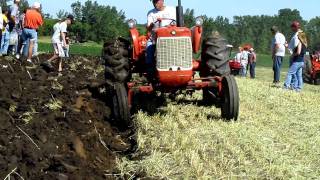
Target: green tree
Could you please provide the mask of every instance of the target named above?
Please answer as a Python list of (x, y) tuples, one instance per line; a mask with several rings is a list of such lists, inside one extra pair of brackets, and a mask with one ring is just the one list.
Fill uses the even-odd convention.
[(308, 36), (310, 49), (316, 50), (320, 50), (320, 17), (317, 17), (312, 19), (307, 23), (306, 28), (306, 32)]
[(64, 10), (59, 10), (56, 14), (56, 15), (58, 19), (62, 19), (66, 17), (69, 13)]

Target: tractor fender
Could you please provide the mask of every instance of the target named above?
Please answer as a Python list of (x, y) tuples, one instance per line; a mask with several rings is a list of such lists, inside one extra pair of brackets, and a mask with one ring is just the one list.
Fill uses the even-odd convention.
[(147, 40), (146, 36), (140, 36), (138, 30), (136, 28), (132, 28), (131, 30), (130, 28), (130, 33), (133, 45), (133, 48), (132, 59), (137, 61), (141, 55), (143, 55), (144, 52), (146, 47), (147, 41)]
[(200, 49), (201, 43), (202, 32), (203, 30), (201, 26), (196, 26), (191, 29), (192, 33), (192, 37), (193, 51), (194, 53), (198, 53)]

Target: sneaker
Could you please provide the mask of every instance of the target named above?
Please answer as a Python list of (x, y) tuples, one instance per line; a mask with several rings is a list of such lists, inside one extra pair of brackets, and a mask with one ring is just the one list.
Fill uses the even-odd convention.
[(29, 59), (26, 61), (26, 68), (30, 69), (34, 69), (38, 67)]

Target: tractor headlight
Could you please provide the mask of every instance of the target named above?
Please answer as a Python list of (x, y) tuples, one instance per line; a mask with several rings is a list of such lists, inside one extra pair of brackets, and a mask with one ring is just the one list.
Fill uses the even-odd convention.
[(201, 17), (197, 17), (195, 20), (196, 26), (202, 26), (204, 22), (203, 18)]
[(127, 20), (129, 21), (127, 22), (130, 29), (132, 29), (136, 27), (137, 23), (138, 22), (134, 19), (129, 19), (131, 20)]

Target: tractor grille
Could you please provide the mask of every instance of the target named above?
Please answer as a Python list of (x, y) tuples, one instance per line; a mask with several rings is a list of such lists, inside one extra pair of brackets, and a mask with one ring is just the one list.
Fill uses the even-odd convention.
[(167, 70), (171, 68), (175, 70), (177, 70), (173, 68), (179, 68), (182, 70), (192, 69), (192, 47), (191, 38), (189, 37), (167, 37), (163, 38), (163, 37), (157, 39), (157, 68), (163, 70)]

